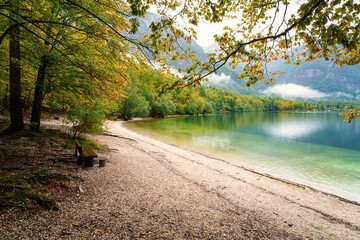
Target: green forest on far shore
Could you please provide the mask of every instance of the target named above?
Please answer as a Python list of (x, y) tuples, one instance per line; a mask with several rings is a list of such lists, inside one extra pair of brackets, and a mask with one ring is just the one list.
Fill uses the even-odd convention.
[[(128, 68), (125, 72), (128, 77), (128, 81), (120, 86), (113, 85), (102, 92), (93, 92), (91, 86), (84, 84), (80, 84), (76, 81), (67, 82), (67, 86), (62, 86), (62, 91), (53, 91), (54, 88), (61, 87), (49, 82), (50, 86), (44, 88), (50, 90), (45, 94), (43, 102), (43, 111), (54, 113), (63, 113), (67, 114), (68, 120), (75, 125), (79, 125), (79, 119), (90, 119), (94, 122), (100, 123), (108, 116), (129, 120), (135, 117), (148, 117), (161, 118), (172, 114), (183, 115), (185, 114), (192, 115), (227, 112), (279, 111), (313, 111), (334, 110), (341, 111), (359, 107), (359, 102), (336, 102), (332, 101), (316, 102), (308, 102), (285, 100), (278, 98), (247, 96), (237, 94), (233, 92), (211, 87), (197, 86), (199, 87), (187, 87), (175, 89), (162, 94), (158, 94), (164, 86), (172, 83), (178, 79), (175, 76), (159, 72), (151, 68), (138, 66), (135, 68)], [(34, 87), (29, 84), (23, 94), (23, 110), (30, 115), (32, 92)], [(0, 93), (1, 99), (1, 108), (3, 113), (7, 113), (9, 107), (8, 96), (9, 94), (7, 88), (3, 86)], [(86, 126), (87, 130), (96, 130), (99, 126), (93, 128)], [(113, 95), (120, 96), (116, 98)]]
[(165, 84), (175, 81), (173, 77), (166, 80), (160, 76), (157, 72), (151, 69), (141, 69), (138, 71), (129, 73), (131, 81), (130, 85), (126, 89), (125, 97), (116, 112), (122, 119), (128, 120), (134, 117), (152, 117), (156, 118), (163, 117), (167, 115), (177, 114), (181, 115), (186, 114), (192, 115), (225, 112), (242, 112), (265, 111), (312, 111), (317, 110), (321, 111), (326, 110), (345, 110), (353, 108), (360, 104), (357, 102), (336, 102), (330, 101), (308, 102), (288, 100), (277, 98), (249, 96), (236, 94), (236, 93), (212, 87), (206, 87), (202, 86), (196, 87), (189, 87), (173, 90), (158, 97), (157, 91)]

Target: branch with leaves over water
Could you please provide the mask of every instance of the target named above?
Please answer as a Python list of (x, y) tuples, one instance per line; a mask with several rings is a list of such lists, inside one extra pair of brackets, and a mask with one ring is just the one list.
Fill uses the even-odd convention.
[(343, 121), (346, 122), (351, 123), (355, 118), (360, 117), (360, 110), (352, 109), (351, 109), (347, 112), (343, 112), (338, 115), (348, 117)]

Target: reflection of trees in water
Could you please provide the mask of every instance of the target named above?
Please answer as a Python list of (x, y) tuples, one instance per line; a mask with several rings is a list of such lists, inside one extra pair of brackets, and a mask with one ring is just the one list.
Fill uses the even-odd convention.
[[(305, 180), (304, 184), (311, 184), (315, 182), (317, 187), (322, 184), (327, 191), (327, 185), (346, 193), (357, 194), (360, 184), (358, 180), (360, 162), (357, 157), (360, 150), (358, 142), (360, 134), (360, 128), (355, 122), (351, 124), (344, 123), (337, 113), (307, 113), (285, 112), (254, 112), (250, 113), (229, 113), (199, 116), (181, 117), (147, 121), (146, 128), (161, 134), (164, 140), (175, 144), (227, 156), (253, 166), (263, 168), (265, 172), (286, 176), (295, 181), (300, 179)], [(268, 127), (281, 136), (275, 136), (265, 131)]]
[[(151, 129), (149, 131), (155, 130), (160, 133), (167, 134), (173, 134), (184, 140), (189, 139), (195, 136), (205, 135), (209, 136), (221, 133), (226, 134), (237, 132), (266, 136), (272, 138), (276, 138), (276, 134), (271, 134), (265, 131), (266, 128), (272, 128), (273, 132), (282, 130), (285, 135), (289, 133), (297, 134), (298, 138), (281, 138), (285, 141), (287, 139), (293, 141), (304, 142), (357, 150), (360, 151), (360, 147), (357, 142), (360, 135), (360, 129), (355, 121), (350, 124), (344, 123), (337, 113), (315, 113), (277, 112), (250, 112), (248, 113), (229, 113), (170, 118), (147, 121), (142, 127)], [(138, 121), (137, 125), (142, 124)]]

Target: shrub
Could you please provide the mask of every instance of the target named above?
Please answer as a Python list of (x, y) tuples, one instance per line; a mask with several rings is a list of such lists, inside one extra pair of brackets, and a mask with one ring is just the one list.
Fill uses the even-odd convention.
[(88, 133), (100, 133), (104, 131), (103, 126), (105, 119), (106, 115), (112, 108), (111, 104), (98, 100), (93, 103), (89, 103), (82, 105), (77, 105), (79, 104), (73, 106), (68, 113), (67, 118), (67, 122), (71, 124), (70, 131), (74, 138), (78, 137), (83, 134)]
[(146, 100), (145, 97), (137, 93), (137, 89), (131, 89), (127, 97), (121, 105), (118, 110), (121, 116), (124, 120), (129, 120), (133, 118), (134, 116), (143, 117), (148, 117), (149, 113), (149, 104)]

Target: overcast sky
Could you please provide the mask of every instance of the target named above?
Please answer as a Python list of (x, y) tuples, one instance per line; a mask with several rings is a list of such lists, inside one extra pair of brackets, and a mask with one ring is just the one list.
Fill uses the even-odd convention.
[[(228, 26), (234, 28), (235, 28), (239, 21), (238, 19), (225, 19), (223, 22), (215, 24), (213, 23), (209, 23), (204, 21), (199, 23), (199, 24), (195, 29), (197, 33), (197, 39), (196, 41), (200, 46), (205, 47), (210, 45), (214, 43), (215, 42), (213, 36), (216, 34), (221, 35), (222, 32), (223, 34), (223, 28), (224, 26)], [(292, 1), (291, 4), (289, 4), (287, 12), (287, 17), (291, 16), (291, 14), (296, 14), (299, 5), (296, 1)], [(275, 20), (275, 25), (279, 25), (282, 19), (282, 14), (278, 12), (278, 18), (276, 22)], [(262, 28), (258, 31), (262, 30)]]
[(198, 27), (196, 28), (195, 29), (197, 33), (197, 37), (196, 41), (200, 46), (204, 47), (209, 46), (215, 42), (213, 36), (216, 34), (220, 35), (223, 31), (223, 27), (227, 25), (229, 26), (234, 25), (234, 22), (232, 21), (227, 20), (227, 21), (220, 23), (215, 24), (215, 23), (209, 24), (211, 23), (200, 23)]

